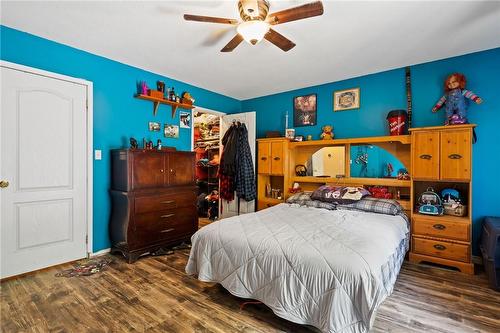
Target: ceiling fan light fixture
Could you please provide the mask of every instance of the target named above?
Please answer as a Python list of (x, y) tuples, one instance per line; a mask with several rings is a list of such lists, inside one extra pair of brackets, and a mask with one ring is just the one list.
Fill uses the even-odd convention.
[(269, 30), (270, 28), (270, 24), (266, 22), (258, 20), (249, 21), (243, 22), (237, 26), (237, 32), (242, 36), (245, 41), (253, 45), (254, 45), (261, 41)]

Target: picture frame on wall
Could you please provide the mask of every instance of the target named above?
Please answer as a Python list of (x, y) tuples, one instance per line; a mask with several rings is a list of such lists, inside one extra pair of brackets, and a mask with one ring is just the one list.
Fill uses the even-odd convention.
[(179, 138), (179, 127), (178, 125), (166, 124), (164, 126), (164, 137), (169, 138)]
[(191, 128), (191, 113), (189, 112), (185, 112), (181, 111), (180, 114), (180, 128)]
[(334, 91), (333, 96), (333, 108), (334, 112), (347, 110), (360, 109), (360, 88), (352, 88), (348, 89), (339, 91)]
[(294, 127), (308, 126), (312, 126), (316, 125), (317, 117), (317, 94), (311, 94), (307, 95), (294, 97), (293, 101), (294, 119)]
[(161, 130), (161, 126), (160, 123), (156, 122), (149, 122), (148, 126), (149, 130), (149, 131), (154, 132), (159, 132)]

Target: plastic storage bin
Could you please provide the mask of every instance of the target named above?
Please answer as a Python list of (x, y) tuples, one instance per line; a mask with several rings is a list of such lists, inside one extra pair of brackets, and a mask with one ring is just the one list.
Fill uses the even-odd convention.
[(490, 286), (494, 289), (500, 291), (500, 217), (486, 217), (484, 220), (480, 247), (486, 272), (489, 278)]

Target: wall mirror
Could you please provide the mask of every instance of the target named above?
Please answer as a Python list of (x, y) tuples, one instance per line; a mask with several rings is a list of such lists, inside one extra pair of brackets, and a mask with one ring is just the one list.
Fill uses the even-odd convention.
[(396, 157), (385, 149), (374, 145), (355, 145), (357, 146), (351, 146), (350, 156), (351, 154), (351, 162), (350, 171), (351, 177), (366, 178), (396, 178), (398, 174), (402, 169), (406, 170), (406, 168), (402, 162)]
[(341, 175), (344, 176), (345, 174), (345, 146), (339, 146), (337, 147), (324, 147), (320, 149), (314, 153), (309, 161), (310, 166), (307, 170), (312, 170), (311, 176), (321, 176), (336, 177)]

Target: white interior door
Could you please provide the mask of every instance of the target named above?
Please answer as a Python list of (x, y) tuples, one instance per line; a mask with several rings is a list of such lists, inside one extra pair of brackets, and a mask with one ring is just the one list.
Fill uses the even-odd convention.
[(5, 67), (1, 67), (1, 86), (0, 149), (0, 178), (3, 182), (3, 186), (0, 190), (1, 257), (0, 274), (3, 278), (78, 259), (86, 257), (87, 215), (86, 179), (87, 175), (87, 117), (86, 113), (87, 89), (85, 85)]
[[(245, 112), (245, 113), (229, 114), (221, 117), (220, 132), (221, 141), (228, 128), (232, 125), (233, 121), (238, 121), (246, 125), (248, 132), (248, 138), (252, 156), (252, 160), (254, 164), (254, 171), (255, 173), (256, 127), (256, 116), (255, 112)], [(219, 209), (221, 218), (223, 218), (238, 215), (238, 199), (235, 192), (235, 199), (229, 202), (222, 199), (220, 201), (220, 209)], [(255, 211), (255, 200), (248, 202), (242, 199), (240, 201), (239, 215)], [(222, 148), (222, 143), (220, 145)]]

